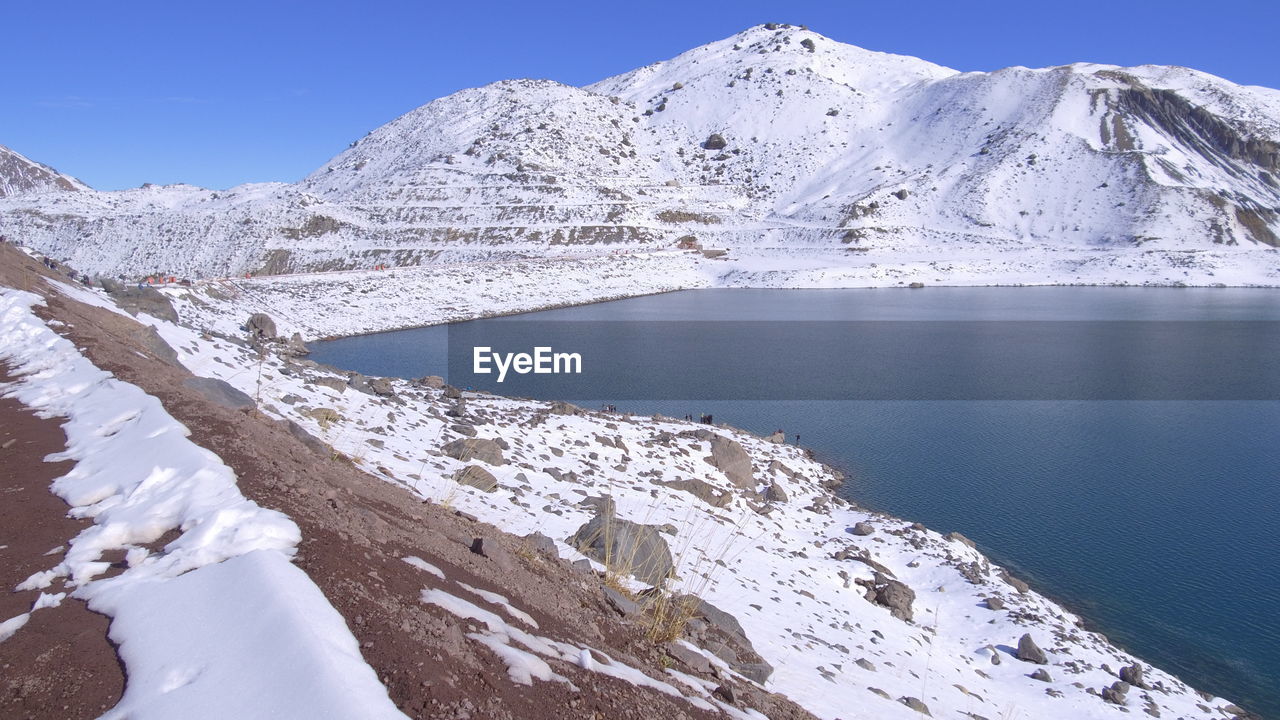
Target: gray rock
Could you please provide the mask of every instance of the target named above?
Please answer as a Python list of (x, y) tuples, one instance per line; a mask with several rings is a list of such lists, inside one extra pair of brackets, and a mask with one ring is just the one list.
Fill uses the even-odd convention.
[(598, 513), (566, 540), (569, 545), (614, 571), (632, 576), (651, 585), (661, 585), (674, 573), (674, 565), (668, 545), (657, 528), (617, 518), (612, 512)]
[(997, 575), (1021, 594), (1029, 592), (1030, 588), (1027, 583), (1011, 575), (1007, 570), (1001, 569)]
[(378, 377), (369, 379), (369, 386), (374, 394), (385, 397), (395, 395), (394, 388), (391, 380), (385, 377)]
[(145, 350), (158, 359), (174, 367), (183, 367), (179, 360), (177, 352), (162, 338), (156, 328), (150, 325), (144, 325), (129, 332), (131, 337)]
[(1052, 677), (1046, 669), (1041, 668), (1030, 674), (1030, 678), (1043, 682), (1052, 682)]
[(958, 542), (971, 548), (976, 548), (975, 543), (959, 532), (952, 532), (945, 536), (947, 540)]
[(284, 354), (295, 357), (308, 355), (310, 351), (305, 344), (300, 333), (295, 332), (286, 343), (283, 350)]
[(456, 387), (449, 385), (443, 385), (443, 391), (444, 397), (452, 399), (458, 399), (462, 397), (461, 391)]
[(569, 403), (557, 401), (551, 404), (549, 410), (550, 414), (559, 415), (577, 415), (582, 413), (581, 409), (576, 406)]
[(494, 492), (498, 486), (498, 481), (489, 471), (477, 465), (468, 465), (455, 473), (453, 479), (460, 484), (478, 488), (485, 492)]
[(735, 694), (731, 686), (724, 684), (720, 684), (712, 692), (712, 696), (730, 705), (736, 704)]
[(103, 287), (121, 309), (132, 315), (145, 314), (173, 323), (177, 323), (179, 318), (168, 297), (154, 288), (150, 287), (139, 288), (112, 281), (110, 285), (104, 280)]
[(1121, 668), (1118, 674), (1120, 679), (1129, 685), (1143, 689), (1150, 690), (1144, 678), (1144, 670), (1140, 664), (1135, 663)]
[(720, 150), (727, 147), (727, 142), (723, 136), (717, 133), (712, 133), (702, 145), (703, 148), (709, 150)]
[(908, 622), (913, 619), (913, 603), (915, 595), (913, 590), (907, 585), (880, 572), (875, 572), (872, 580), (859, 580), (855, 582), (867, 589), (866, 598), (870, 601), (889, 609), (892, 616)]
[(714, 467), (724, 473), (731, 483), (740, 488), (753, 489), (756, 484), (753, 465), (750, 457), (738, 442), (713, 433), (710, 437), (711, 455), (706, 460)]
[(712, 666), (709, 660), (702, 654), (692, 650), (682, 644), (673, 642), (663, 646), (667, 655), (683, 664), (695, 672), (702, 674), (708, 674), (712, 672)]
[(1104, 701), (1114, 704), (1123, 706), (1127, 704), (1126, 697), (1129, 689), (1129, 685), (1122, 681), (1117, 681), (1110, 686), (1102, 688), (1099, 694)]
[(462, 438), (450, 442), (442, 446), (441, 450), (445, 455), (464, 462), (475, 460), (497, 466), (505, 465), (502, 447), (492, 439), (480, 438)]
[(700, 479), (694, 478), (660, 482), (664, 486), (687, 492), (714, 507), (721, 508), (728, 506), (732, 500), (732, 495)]
[(927, 716), (932, 716), (927, 705), (917, 698), (908, 696), (899, 698), (899, 702), (900, 702), (916, 712), (923, 714)]
[(769, 442), (776, 444), (784, 444), (786, 441), (786, 435), (781, 432), (776, 432), (764, 438)]
[(1023, 661), (1042, 665), (1047, 664), (1047, 657), (1043, 650), (1036, 644), (1029, 633), (1022, 635), (1018, 642), (1016, 655), (1018, 659)]
[(473, 426), (464, 424), (451, 424), (450, 429), (456, 433), (468, 437), (476, 437), (476, 431)]
[(787, 502), (790, 498), (781, 484), (775, 482), (770, 484), (766, 489), (764, 493), (764, 498), (766, 502)]
[(437, 389), (444, 387), (444, 379), (439, 376), (425, 376), (414, 381), (417, 385), (428, 388)]
[(671, 597), (672, 605), (681, 609), (690, 616), (689, 626), (691, 633), (697, 636), (703, 648), (723, 660), (736, 672), (762, 685), (773, 672), (773, 667), (756, 652), (741, 625), (733, 615), (694, 595), (686, 595)]
[(1004, 608), (1004, 603), (999, 597), (992, 596), (985, 599), (985, 604), (988, 609), (995, 611), (1000, 610)]
[(514, 559), (501, 544), (494, 540), (481, 537), (475, 537), (470, 546), (471, 552), (493, 561), (500, 568), (507, 571), (514, 569), (517, 563)]
[(332, 448), (312, 435), (294, 421), (290, 420), (285, 420), (286, 426), (291, 435), (302, 442), (308, 449), (320, 455), (330, 458), (333, 454)]
[(313, 379), (313, 384), (332, 389), (339, 393), (344, 393), (349, 384), (335, 377), (326, 376)]
[(852, 534), (858, 536), (867, 536), (872, 534), (875, 532), (875, 528), (868, 522), (863, 521), (855, 524), (851, 531)]
[(640, 605), (631, 599), (614, 589), (607, 586), (603, 588), (603, 593), (608, 604), (621, 615), (626, 616), (634, 615), (640, 613), (641, 609)]
[(264, 313), (254, 313), (249, 318), (245, 326), (245, 329), (252, 339), (263, 340), (272, 340), (278, 337), (276, 325), (270, 316)]
[(203, 377), (191, 377), (183, 381), (184, 386), (198, 392), (209, 401), (221, 406), (232, 409), (242, 409), (253, 408), (257, 405), (253, 398), (222, 380)]
[(557, 558), (559, 557), (558, 547), (552, 538), (540, 532), (535, 532), (528, 535), (524, 538), (532, 550)]
[(873, 663), (868, 660), (864, 658), (858, 658), (854, 663), (865, 670), (873, 672), (877, 671), (876, 667)]

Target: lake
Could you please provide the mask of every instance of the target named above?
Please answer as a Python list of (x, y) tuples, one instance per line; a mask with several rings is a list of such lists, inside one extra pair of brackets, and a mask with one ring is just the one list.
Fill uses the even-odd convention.
[[(1275, 321), (1280, 321), (1280, 291), (1252, 288), (928, 288), (917, 290), (698, 290), (437, 327), (317, 342), (311, 359), (368, 374), (407, 377), (447, 373), (454, 382), (512, 394), (675, 416), (713, 414), (716, 420), (765, 434), (780, 428), (851, 477), (840, 492), (851, 501), (972, 538), (989, 555), (1076, 611), (1116, 643), (1194, 684), (1269, 717), (1280, 717), (1280, 370)], [(503, 386), (463, 372), (462, 342), (476, 337), (557, 338), (557, 348), (576, 337), (570, 323), (579, 323), (588, 371), (577, 377), (524, 377)]]

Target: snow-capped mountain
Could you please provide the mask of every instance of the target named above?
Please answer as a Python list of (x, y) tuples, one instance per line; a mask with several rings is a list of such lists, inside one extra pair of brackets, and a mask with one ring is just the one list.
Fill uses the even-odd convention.
[(0, 144), (0, 198), (27, 192), (58, 191), (89, 191), (89, 187), (77, 179), (61, 173), (50, 167), (34, 161)]
[(0, 231), (89, 270), (134, 273), (163, 270), (197, 276), (360, 267), (582, 251), (602, 244), (665, 248), (683, 236), (765, 258), (819, 257), (832, 268), (864, 261), (867, 253), (947, 254), (957, 250), (992, 257), (1013, 250), (1159, 253), (1160, 262), (1182, 263), (1177, 253), (1211, 251), (1275, 267), (1273, 254), (1256, 251), (1280, 244), (1280, 91), (1242, 86), (1186, 68), (1151, 66), (1127, 68), (1089, 64), (962, 73), (913, 58), (874, 52), (839, 43), (801, 27), (768, 24), (582, 89), (537, 79), (505, 81), (440, 98), (378, 128), (299, 183), (245, 186), (221, 193), (176, 186), (113, 193), (29, 194), (0, 201)]

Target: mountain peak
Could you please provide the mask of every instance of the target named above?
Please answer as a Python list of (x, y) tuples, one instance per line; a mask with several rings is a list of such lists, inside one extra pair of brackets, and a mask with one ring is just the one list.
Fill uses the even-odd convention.
[(0, 145), (0, 197), (15, 195), (28, 192), (63, 191), (79, 191), (91, 189), (77, 178), (60, 173), (52, 167), (34, 161), (11, 149)]

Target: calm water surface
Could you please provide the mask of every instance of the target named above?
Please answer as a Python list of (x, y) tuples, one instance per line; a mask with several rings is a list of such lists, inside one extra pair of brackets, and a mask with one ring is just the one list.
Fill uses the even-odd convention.
[[(851, 476), (841, 492), (859, 503), (922, 522), (939, 531), (960, 531), (1043, 591), (1063, 601), (1122, 646), (1204, 689), (1218, 693), (1270, 718), (1280, 712), (1280, 401), (679, 401), (619, 402), (608, 386), (575, 401), (590, 406), (613, 401), (625, 410), (674, 415), (713, 413), (718, 420), (763, 433), (780, 427)], [(923, 290), (714, 290), (692, 291), (530, 314), (521, 318), (552, 320), (1280, 320), (1280, 291), (1229, 289), (1063, 288), (927, 288)], [(312, 357), (318, 361), (371, 374), (410, 377), (445, 373), (445, 329), (427, 328), (318, 343)], [(717, 364), (752, 363), (752, 357), (717, 357), (712, 347), (689, 369), (715, 385)], [(1204, 368), (1205, 382), (1213, 382), (1215, 368)]]

